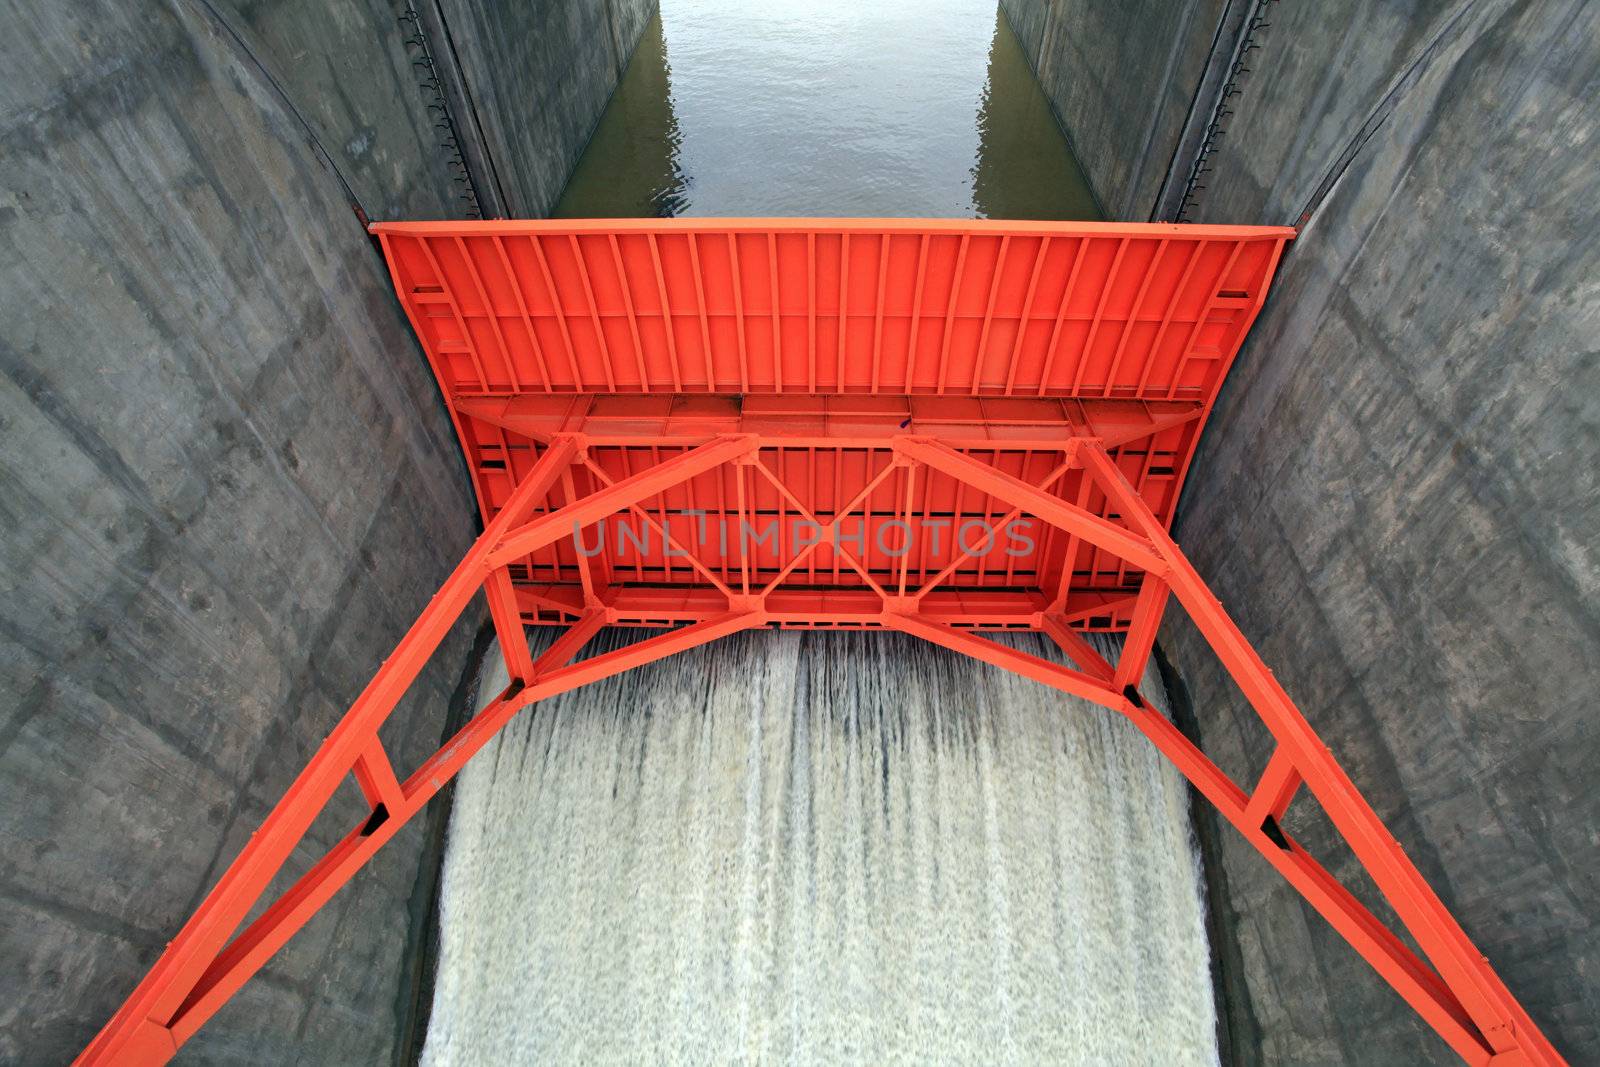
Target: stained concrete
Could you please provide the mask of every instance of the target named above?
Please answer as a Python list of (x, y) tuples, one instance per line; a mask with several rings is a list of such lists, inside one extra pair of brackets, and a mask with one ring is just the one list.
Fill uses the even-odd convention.
[[(431, 148), (426, 102), (412, 87), (396, 8), (383, 0), (272, 4), (198, 0), (145, 4), (10, 0), (0, 53), (0, 391), (0, 783), (0, 959), (0, 1062), (66, 1062), (92, 1037), (230, 861), (476, 533), (475, 513), (449, 420), (355, 207), (373, 216), (458, 214), (454, 187)], [(428, 833), (422, 823), (409, 827), (183, 1051), (189, 1063), (370, 1063), (388, 1060), (414, 999), (406, 950), (435, 874), (418, 868)], [(437, 745), (482, 619), (471, 613), (453, 631), (383, 735), (396, 764), (406, 769)], [(289, 864), (296, 875), (365, 813), (348, 785)], [(605, 93), (572, 102), (597, 120)]]
[(1226, 0), (1136, 0), (1109, 4), (1100, 0), (1001, 0), (1000, 6), (1018, 36), (1107, 218), (1143, 221), (1162, 184), (1206, 65), (1211, 41)]
[[(1261, 318), (1225, 386), (1179, 510), (1177, 536), (1410, 854), (1541, 1026), (1573, 1063), (1600, 1060), (1599, 793), (1592, 786), (1600, 743), (1591, 708), (1600, 677), (1600, 364), (1594, 339), (1600, 331), (1600, 183), (1593, 166), (1600, 140), (1600, 9), (1581, 3), (1347, 3), (1264, 5), (1267, 18), (1191, 219), (1208, 223), (1304, 222)], [(1236, 834), (1215, 837), (1222, 931), (1236, 1063), (1452, 1063), (1452, 1055)], [(1162, 646), (1190, 689), (1202, 745), (1243, 782), (1261, 771), (1270, 743), (1185, 623), (1164, 631)], [(1300, 803), (1287, 827), (1371, 900), (1314, 806)], [(1145, 48), (1188, 53), (1151, 24)], [(1120, 80), (1128, 97), (1143, 84), (1137, 67)], [(1137, 192), (1127, 182), (1103, 192), (1112, 203)]]
[(585, 2), (510, 4), (492, 0), (450, 0), (440, 6), (447, 14), (453, 46), (462, 66), (487, 145), (503, 184), (507, 208), (514, 217), (547, 216), (555, 205), (656, 6), (655, 0), (593, 0)]
[(206, 0), (220, 21), (238, 38), (263, 75), (282, 87), (284, 100), (302, 120), (365, 213), (373, 219), (462, 217), (464, 205), (441, 143), (447, 136), (436, 127), (442, 115), (428, 106), (438, 97), (421, 87), (429, 72), (419, 64), (422, 51), (405, 40), (416, 31), (397, 20), (405, 5), (387, 0)]

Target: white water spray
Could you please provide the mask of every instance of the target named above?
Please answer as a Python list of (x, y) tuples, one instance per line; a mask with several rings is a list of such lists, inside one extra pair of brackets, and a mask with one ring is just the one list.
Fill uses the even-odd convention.
[[(1183, 782), (1131, 725), (1111, 713), (899, 634), (749, 632), (529, 708), (465, 769), (456, 791), (445, 864), (437, 984), (424, 1064), (681, 1062), (1215, 1064), (1214, 1012), (1200, 886)], [(1022, 634), (1007, 640), (1043, 656), (1043, 639)], [(485, 694), (504, 686), (503, 666), (483, 682)], [(1153, 671), (1143, 692), (1160, 699)], [(632, 638), (603, 633), (606, 648)]]

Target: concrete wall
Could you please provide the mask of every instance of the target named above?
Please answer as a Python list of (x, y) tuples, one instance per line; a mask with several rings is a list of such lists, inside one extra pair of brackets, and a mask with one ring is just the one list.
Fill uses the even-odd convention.
[(405, 5), (386, 0), (292, 0), (205, 0), (226, 30), (257, 66), (258, 75), (281, 87), (281, 99), (304, 123), (365, 213), (372, 219), (462, 217), (463, 208), (440, 144), (445, 135), (434, 126), (441, 116), (426, 106), (435, 98), (420, 87), (428, 72), (416, 62), (422, 52), (404, 41), (414, 31), (396, 18)]
[(1099, 0), (1001, 0), (1001, 6), (1018, 36), (1108, 219), (1144, 221), (1160, 189), (1200, 82), (1226, 0), (1132, 0), (1110, 3)]
[[(354, 205), (375, 217), (460, 214), (393, 5), (383, 0), (113, 2), (8, 0), (0, 59), (0, 491), (0, 925), (0, 1062), (66, 1062), (109, 1016), (241, 846), (475, 534), (473, 506), (446, 413)], [(410, 826), (184, 1052), (190, 1062), (376, 1063), (389, 1058), (414, 999), (408, 949), (434, 883), (425, 824)], [(464, 618), (384, 733), (395, 762), (404, 769), (437, 746), (481, 620)], [(518, 149), (570, 159), (604, 104), (604, 91), (566, 98), (552, 87), (546, 109), (570, 108), (561, 142)], [(364, 813), (348, 786), (290, 863), (297, 874)]]
[[(1321, 4), (1271, 4), (1193, 220), (1230, 223), (1305, 221), (1261, 319), (1226, 385), (1179, 512), (1178, 537), (1426, 875), (1537, 1020), (1574, 1063), (1600, 1061), (1599, 792), (1592, 787), (1600, 740), (1592, 709), (1600, 665), (1600, 362), (1594, 353), (1600, 324), (1600, 112), (1600, 8), (1578, 2), (1520, 3), (1498, 0), (1398, 4), (1347, 0)], [(1213, 843), (1235, 1061), (1297, 1064), (1451, 1062), (1451, 1055), (1238, 837), (1225, 829)], [(1188, 684), (1203, 746), (1241, 780), (1251, 781), (1266, 762), (1269, 742), (1186, 624), (1165, 631), (1163, 648)], [(1371, 900), (1312, 804), (1300, 803), (1287, 826)], [(1188, 54), (1191, 44), (1149, 40), (1150, 51)], [(1145, 74), (1130, 66), (1123, 98), (1140, 91)], [(1197, 39), (1216, 35), (1197, 20)]]
[(589, 2), (504, 3), (499, 0), (450, 0), (440, 6), (447, 12), (452, 43), (464, 69), (489, 153), (504, 184), (507, 209), (513, 217), (545, 217), (554, 207), (656, 5), (655, 0), (593, 0)]

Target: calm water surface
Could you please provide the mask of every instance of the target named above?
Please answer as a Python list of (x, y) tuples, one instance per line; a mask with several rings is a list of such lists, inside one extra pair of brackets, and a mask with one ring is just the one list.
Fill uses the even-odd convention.
[(561, 217), (704, 215), (1097, 219), (1101, 214), (1013, 34), (991, 0), (810, 0), (781, 4), (709, 0), (663, 0), (554, 213)]

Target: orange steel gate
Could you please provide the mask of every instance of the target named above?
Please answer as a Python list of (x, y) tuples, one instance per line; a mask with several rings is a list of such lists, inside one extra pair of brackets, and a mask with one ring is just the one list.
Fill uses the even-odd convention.
[[(1294, 231), (1288, 228), (1014, 222), (766, 219), (375, 223), (400, 297), (438, 379), (465, 453), (486, 529), (234, 863), (79, 1062), (163, 1063), (519, 710), (536, 701), (747, 628), (876, 627), (904, 631), (1124, 714), (1469, 1064), (1560, 1064), (1562, 1060), (1425, 882), (1167, 532), (1202, 425)], [(1137, 691), (1165, 608), (1174, 599), (1189, 615), (1274, 737), (1277, 748), (1253, 789), (1237, 785)], [(428, 657), (481, 588), (512, 679), (443, 749), (401, 779), (376, 734)], [(1280, 827), (1301, 788), (1317, 800), (1422, 953), (1384, 925)], [(371, 815), (240, 932), (239, 928), (346, 774), (355, 777)], [(981, 636), (997, 628), (1044, 631), (1074, 667), (1023, 653)], [(660, 627), (643, 643), (573, 661), (602, 625)], [(1084, 631), (1122, 632), (1122, 651), (1112, 664), (1081, 637)], [(529, 652), (526, 624), (567, 627), (537, 659)]]

